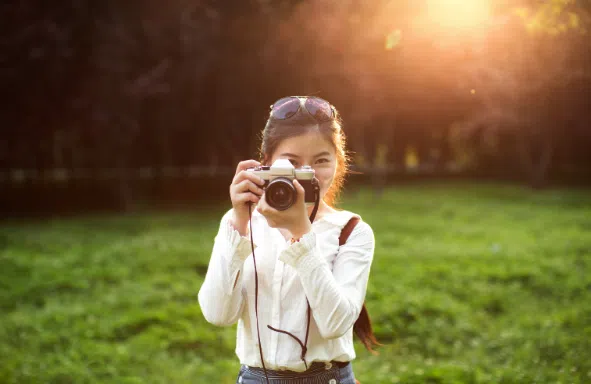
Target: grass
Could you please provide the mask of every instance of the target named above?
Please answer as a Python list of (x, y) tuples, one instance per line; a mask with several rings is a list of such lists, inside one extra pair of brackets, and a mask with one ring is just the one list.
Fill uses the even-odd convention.
[[(376, 233), (376, 252), (366, 301), (378, 336), (385, 344), (374, 357), (357, 345), (358, 359), (353, 363), (357, 378), (364, 383), (591, 383), (591, 194), (587, 191), (552, 190), (537, 192), (515, 186), (489, 184), (463, 185), (426, 184), (387, 189), (377, 198), (368, 188), (349, 191), (342, 206), (361, 214)], [(204, 321), (196, 297), (208, 264), (213, 238), (226, 205), (187, 213), (145, 213), (132, 215), (5, 223), (0, 226), (0, 374), (0, 383), (234, 383), (240, 365), (234, 355), (235, 327), (217, 328)]]

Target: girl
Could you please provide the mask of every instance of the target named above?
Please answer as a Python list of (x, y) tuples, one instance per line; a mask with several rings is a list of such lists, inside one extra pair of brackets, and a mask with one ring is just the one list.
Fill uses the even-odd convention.
[[(355, 384), (351, 362), (355, 357), (353, 329), (369, 351), (376, 343), (364, 302), (375, 243), (372, 228), (364, 221), (350, 219), (359, 217), (348, 211), (334, 209), (333, 204), (341, 188), (348, 164), (340, 118), (335, 108), (325, 100), (315, 97), (294, 97), (282, 98), (271, 106), (271, 112), (262, 134), (261, 161), (249, 160), (239, 163), (229, 190), (233, 208), (224, 215), (214, 243), (210, 264), (198, 296), (201, 309), (207, 321), (218, 326), (229, 326), (238, 321), (236, 353), (242, 366), (236, 383), (330, 383)], [(319, 184), (320, 198), (316, 212), (304, 202), (304, 189), (297, 179), (292, 180), (298, 195), (294, 204), (286, 210), (277, 210), (270, 206), (265, 198), (264, 181), (255, 173), (246, 170), (255, 166), (272, 164), (278, 159), (288, 159), (296, 169), (306, 165), (312, 167)]]

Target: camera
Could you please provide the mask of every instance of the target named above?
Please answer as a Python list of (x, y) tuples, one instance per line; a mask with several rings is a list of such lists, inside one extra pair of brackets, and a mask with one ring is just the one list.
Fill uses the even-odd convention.
[(294, 204), (297, 198), (297, 192), (292, 180), (296, 179), (303, 187), (305, 191), (305, 202), (314, 204), (316, 200), (316, 193), (319, 193), (319, 185), (318, 181), (315, 177), (315, 171), (309, 166), (303, 166), (296, 169), (288, 159), (278, 159), (270, 166), (260, 166), (252, 168), (248, 168), (246, 172), (251, 172), (264, 179), (265, 198), (267, 203), (272, 207), (280, 211), (286, 210)]

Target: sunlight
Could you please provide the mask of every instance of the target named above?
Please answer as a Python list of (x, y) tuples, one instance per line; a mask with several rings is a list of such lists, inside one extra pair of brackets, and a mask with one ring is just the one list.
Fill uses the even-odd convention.
[(467, 30), (478, 28), (484, 26), (487, 22), (490, 16), (490, 5), (488, 0), (427, 0), (427, 18), (429, 22), (444, 28)]

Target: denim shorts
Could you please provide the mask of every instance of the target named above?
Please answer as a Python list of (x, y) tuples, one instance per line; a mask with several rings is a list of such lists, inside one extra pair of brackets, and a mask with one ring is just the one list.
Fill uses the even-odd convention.
[[(333, 363), (318, 363), (314, 362), (306, 372), (281, 371), (267, 370), (268, 379), (270, 384), (355, 384), (354, 374), (350, 363), (343, 367), (340, 367)], [(236, 384), (267, 384), (264, 372), (261, 368), (255, 368), (242, 365), (237, 379)]]

